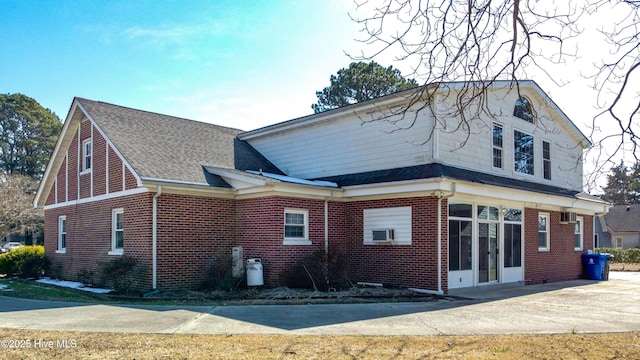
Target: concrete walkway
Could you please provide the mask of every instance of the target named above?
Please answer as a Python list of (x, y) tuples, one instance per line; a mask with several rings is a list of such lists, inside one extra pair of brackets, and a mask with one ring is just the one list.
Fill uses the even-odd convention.
[(306, 305), (217, 306), (158, 306), (102, 305), (30, 300), (0, 297), (0, 327), (30, 329), (158, 333), (221, 334), (394, 335), (487, 334), (538, 333), (603, 332), (640, 331), (640, 273), (611, 272), (609, 281), (600, 282), (585, 280), (511, 288), (488, 292), (478, 292), (466, 294), (469, 298), (445, 298), (434, 302), (406, 303)]

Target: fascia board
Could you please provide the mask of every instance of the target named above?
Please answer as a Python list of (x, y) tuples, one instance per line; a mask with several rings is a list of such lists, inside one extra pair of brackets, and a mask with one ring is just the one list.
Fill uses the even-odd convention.
[(61, 149), (66, 149), (69, 147), (82, 116), (78, 119), (76, 113), (79, 103), (75, 98), (63, 125), (61, 132), (58, 138), (50, 159), (45, 170), (43, 177), (40, 182), (33, 204), (34, 207), (42, 207), (46, 201), (47, 196), (48, 197), (59, 170), (66, 155), (67, 154), (61, 153)]
[(143, 178), (143, 186), (153, 192), (157, 192), (159, 187), (162, 187), (162, 194), (172, 194), (187, 195), (211, 197), (234, 199), (237, 190), (233, 189), (218, 188), (212, 187), (206, 184), (191, 184), (184, 182), (181, 183), (177, 182), (158, 180), (149, 180)]
[(260, 186), (264, 186), (268, 183), (267, 179), (261, 179), (256, 177), (252, 175), (244, 175), (240, 173), (232, 171), (225, 171), (224, 169), (207, 166), (205, 166), (206, 170), (212, 174), (220, 176), (226, 180), (232, 186), (237, 189), (241, 189), (249, 187)]
[[(412, 99), (419, 93), (421, 97), (420, 91), (426, 87), (418, 87), (384, 97), (363, 102), (307, 116), (286, 121), (254, 130), (238, 134), (238, 138), (242, 140), (249, 140), (270, 135), (284, 131), (289, 131), (297, 128), (309, 126), (323, 122), (366, 113), (370, 111), (386, 107), (398, 105), (404, 103), (410, 99)], [(427, 88), (433, 85), (426, 85)]]

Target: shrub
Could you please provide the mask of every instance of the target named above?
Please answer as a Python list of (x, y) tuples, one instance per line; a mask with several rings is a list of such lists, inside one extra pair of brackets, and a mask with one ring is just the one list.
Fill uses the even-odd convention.
[(95, 285), (95, 272), (91, 270), (85, 269), (81, 269), (76, 275), (76, 279), (80, 282), (87, 286), (91, 286)]
[(100, 286), (110, 286), (116, 293), (127, 294), (134, 292), (140, 284), (140, 280), (144, 274), (144, 267), (138, 259), (128, 256), (123, 256), (107, 261), (99, 263), (100, 281)]
[(232, 261), (231, 257), (217, 256), (213, 256), (209, 261), (207, 265), (203, 268), (200, 278), (200, 290), (230, 291), (237, 287), (242, 282), (242, 278), (238, 279), (234, 278), (232, 274)]
[(0, 272), (9, 275), (15, 275), (21, 277), (42, 277), (48, 270), (50, 265), (50, 261), (45, 255), (44, 246), (22, 246), (7, 253), (0, 255)]
[(323, 250), (319, 250), (301, 259), (292, 266), (284, 275), (284, 283), (287, 287), (294, 288), (314, 289), (321, 291), (326, 291), (332, 288), (343, 288), (348, 285), (347, 272), (347, 262), (346, 258), (343, 254), (335, 252), (330, 252), (327, 256)]
[(614, 256), (613, 263), (640, 263), (640, 249), (635, 248), (629, 249), (600, 248), (596, 248), (595, 251), (597, 253), (608, 253)]

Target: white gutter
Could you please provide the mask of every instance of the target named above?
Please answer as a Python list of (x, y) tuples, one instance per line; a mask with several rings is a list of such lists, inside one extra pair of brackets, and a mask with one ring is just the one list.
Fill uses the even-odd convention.
[(447, 199), (451, 197), (455, 194), (456, 190), (456, 184), (455, 181), (452, 185), (452, 189), (450, 194), (443, 196), (441, 193), (438, 195), (437, 230), (437, 282), (438, 286), (437, 295), (443, 295), (441, 274), (442, 270), (442, 226), (441, 222), (442, 218), (442, 199)]
[(157, 290), (157, 212), (157, 199), (162, 193), (162, 186), (158, 186), (156, 194), (153, 196), (152, 215), (152, 286), (153, 290)]

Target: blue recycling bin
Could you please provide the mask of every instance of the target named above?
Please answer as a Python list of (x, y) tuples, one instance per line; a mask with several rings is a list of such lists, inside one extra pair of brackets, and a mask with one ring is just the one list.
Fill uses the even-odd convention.
[(602, 254), (583, 254), (582, 256), (583, 262), (586, 266), (586, 270), (588, 278), (592, 280), (603, 280), (604, 267), (607, 260), (607, 256)]

